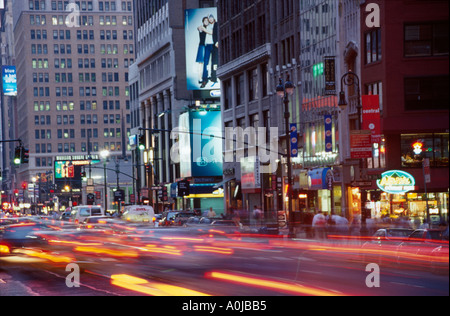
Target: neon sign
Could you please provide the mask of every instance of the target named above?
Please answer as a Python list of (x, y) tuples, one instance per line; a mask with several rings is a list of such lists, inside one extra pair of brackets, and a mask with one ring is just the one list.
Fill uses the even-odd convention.
[(417, 142), (413, 144), (413, 146), (414, 150), (413, 150), (416, 155), (420, 155), (422, 153), (423, 149), (423, 143), (419, 142)]
[(415, 190), (415, 185), (416, 183), (414, 177), (410, 174), (406, 172), (398, 170), (391, 170), (393, 171), (388, 171), (382, 174), (382, 178), (379, 180), (377, 180), (377, 184), (380, 189), (385, 192), (392, 194), (403, 194)]

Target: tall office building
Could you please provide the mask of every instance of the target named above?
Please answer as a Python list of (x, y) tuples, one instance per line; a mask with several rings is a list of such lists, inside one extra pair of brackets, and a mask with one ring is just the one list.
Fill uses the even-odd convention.
[[(259, 163), (248, 163), (240, 160), (239, 156), (248, 156), (248, 151), (255, 149), (254, 146), (241, 146), (237, 142), (225, 147), (225, 154), (235, 158), (234, 162), (226, 161), (224, 165), (224, 174), (225, 206), (228, 211), (232, 209), (245, 210), (253, 210), (254, 206), (259, 206), (269, 216), (276, 216), (272, 211), (287, 209), (285, 186), (282, 179), (286, 176), (286, 141), (291, 141), (286, 134), (283, 102), (276, 94), (276, 89), (280, 79), (285, 80), (290, 79), (296, 87), (294, 95), (290, 99), (289, 107), (291, 123), (298, 122), (300, 111), (301, 80), (300, 73), (300, 36), (299, 1), (273, 1), (269, 0), (251, 1), (225, 1), (219, 1), (218, 10), (221, 23), (220, 34), (220, 63), (218, 74), (222, 82), (222, 95), (223, 125), (224, 129), (247, 130), (248, 140), (254, 133), (248, 134), (248, 128), (266, 128), (266, 136), (261, 138), (268, 143), (276, 142), (276, 148), (271, 147), (266, 153), (275, 154), (277, 162), (272, 161), (271, 165), (277, 171), (263, 174), (258, 171)], [(299, 165), (295, 160), (292, 166), (296, 175)], [(270, 127), (279, 128), (277, 133), (270, 133)], [(298, 190), (298, 181), (295, 181), (294, 188)], [(258, 148), (260, 154), (266, 146)], [(294, 199), (294, 206), (299, 200)]]
[(19, 166), (19, 181), (28, 181), (36, 175), (51, 172), (58, 156), (75, 157), (85, 157), (88, 153), (97, 154), (104, 149), (108, 150), (111, 156), (122, 156), (128, 149), (127, 135), (130, 127), (128, 70), (135, 58), (133, 15), (132, 1), (66, 1), (44, 0), (38, 1), (18, 0), (13, 3), (14, 26), (18, 88), (17, 102), (19, 137), (30, 151), (30, 164)]
[[(136, 176), (141, 189), (138, 194), (141, 200), (152, 204), (159, 213), (166, 208), (178, 209), (187, 208), (202, 210), (214, 207), (219, 214), (223, 204), (220, 194), (213, 195), (215, 180), (220, 181), (223, 177), (210, 177), (206, 172), (202, 174), (184, 173), (180, 164), (186, 163), (181, 159), (177, 162), (171, 150), (179, 146), (187, 146), (185, 152), (190, 151), (189, 144), (181, 140), (183, 134), (175, 137), (169, 132), (181, 125), (181, 116), (197, 111), (196, 104), (201, 105), (202, 109), (211, 108), (220, 109), (219, 102), (220, 98), (210, 91), (218, 91), (220, 86), (208, 81), (202, 88), (203, 83), (196, 82), (198, 78), (191, 85), (189, 78), (191, 71), (197, 72), (196, 58), (189, 59), (189, 54), (193, 52), (197, 54), (199, 39), (197, 27), (201, 25), (204, 14), (194, 19), (193, 27), (188, 30), (186, 26), (189, 15), (216, 13), (216, 0), (190, 0), (184, 1), (158, 0), (135, 0), (136, 38), (136, 62), (130, 70), (132, 129), (132, 135), (143, 135), (145, 139), (144, 149), (136, 148), (134, 157), (137, 168)], [(190, 181), (190, 196), (179, 197), (177, 193), (177, 183), (185, 179)]]

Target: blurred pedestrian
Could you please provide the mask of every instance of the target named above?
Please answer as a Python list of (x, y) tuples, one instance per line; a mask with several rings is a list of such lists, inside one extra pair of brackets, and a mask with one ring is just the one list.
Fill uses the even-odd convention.
[(321, 212), (323, 211), (319, 211), (318, 214), (315, 215), (312, 222), (312, 225), (315, 237), (320, 239), (324, 239), (325, 237), (326, 225), (327, 221), (325, 215)]
[(212, 207), (211, 207), (208, 212), (207, 215), (208, 218), (215, 218), (217, 216)]
[(230, 210), (234, 213), (231, 214), (231, 217), (233, 221), (236, 225), (236, 226), (240, 226), (241, 225), (240, 221), (240, 217), (239, 212), (235, 210)]
[(429, 229), (430, 227), (426, 219), (424, 219), (422, 225), (418, 228), (423, 229)]
[(262, 216), (262, 212), (255, 204), (253, 212), (253, 217), (257, 226), (259, 226), (261, 224)]

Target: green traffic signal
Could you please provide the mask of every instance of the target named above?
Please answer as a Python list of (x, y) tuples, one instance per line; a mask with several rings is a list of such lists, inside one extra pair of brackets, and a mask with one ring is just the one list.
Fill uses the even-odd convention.
[(13, 161), (15, 165), (20, 165), (22, 162), (22, 147), (20, 146), (21, 147), (16, 147), (15, 150), (15, 155)]
[(139, 136), (139, 149), (141, 150), (145, 150), (146, 146), (146, 138), (145, 134), (143, 134)]

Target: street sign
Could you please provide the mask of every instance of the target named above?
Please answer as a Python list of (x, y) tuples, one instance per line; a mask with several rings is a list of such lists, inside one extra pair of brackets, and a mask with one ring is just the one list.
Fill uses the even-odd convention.
[(124, 201), (125, 197), (125, 191), (123, 190), (116, 190), (114, 193), (114, 202), (120, 202)]
[(352, 182), (352, 187), (372, 187), (372, 181), (354, 181), (356, 182)]
[(371, 131), (367, 131), (363, 130), (359, 131), (351, 131), (351, 159), (361, 159), (372, 158), (372, 146)]
[(178, 183), (178, 197), (182, 197), (190, 195), (190, 182), (188, 181), (181, 181), (179, 182)]

